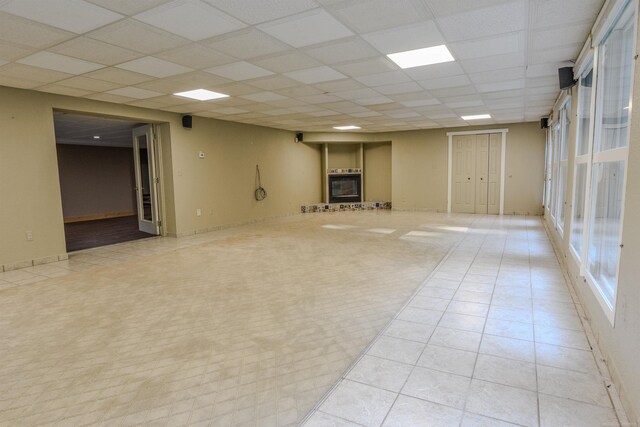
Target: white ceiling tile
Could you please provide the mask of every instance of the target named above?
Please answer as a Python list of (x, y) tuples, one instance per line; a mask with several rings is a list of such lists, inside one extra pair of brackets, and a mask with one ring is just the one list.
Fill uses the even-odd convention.
[(123, 88), (114, 89), (107, 92), (106, 93), (138, 99), (145, 99), (165, 95), (162, 93), (134, 87), (121, 87)]
[(138, 87), (154, 91), (169, 93), (173, 93), (182, 92), (199, 88), (209, 89), (220, 92), (217, 88), (230, 80), (201, 71), (195, 72), (187, 73), (160, 79), (156, 79), (136, 85)]
[(461, 60), (513, 53), (523, 51), (525, 45), (526, 33), (522, 31), (500, 36), (461, 42), (451, 43), (449, 47), (453, 55), (456, 59)]
[(524, 66), (526, 62), (524, 51), (520, 51), (514, 53), (499, 55), (476, 58), (460, 61), (464, 70), (468, 73), (473, 73), (504, 69)]
[(265, 90), (277, 90), (297, 86), (300, 84), (299, 82), (284, 76), (280, 75), (273, 76), (255, 79), (247, 83), (253, 86)]
[(122, 86), (127, 85), (135, 85), (146, 81), (151, 80), (151, 76), (130, 71), (113, 67), (108, 67), (86, 74), (86, 77), (102, 80), (114, 83), (117, 83)]
[(540, 87), (547, 87), (552, 86), (554, 87), (559, 84), (558, 79), (557, 70), (553, 75), (545, 76), (546, 77), (527, 78), (525, 83), (527, 88)]
[(418, 91), (422, 91), (422, 87), (418, 83), (414, 82), (408, 82), (402, 83), (389, 85), (385, 85), (376, 87), (376, 90), (384, 95), (392, 95), (397, 94), (410, 93)]
[(221, 76), (235, 81), (239, 81), (262, 77), (274, 74), (270, 71), (246, 62), (242, 61), (210, 68), (203, 70), (209, 73)]
[(379, 74), (387, 72), (400, 70), (399, 67), (386, 58), (378, 58), (362, 61), (357, 61), (347, 64), (337, 65), (333, 66), (342, 73), (351, 77), (356, 77), (375, 74)]
[(128, 19), (126, 20), (117, 22), (89, 33), (88, 37), (103, 41), (111, 44), (146, 54), (150, 54), (175, 48), (187, 44), (188, 40), (177, 36), (136, 20)]
[(252, 63), (275, 72), (280, 73), (302, 69), (310, 68), (321, 65), (319, 62), (298, 51), (293, 50), (291, 51), (280, 54), (273, 55), (267, 58), (253, 60)]
[(42, 51), (24, 58), (16, 62), (23, 64), (42, 68), (76, 75), (87, 73), (104, 67), (104, 65), (99, 64), (45, 51)]
[(593, 22), (603, 4), (603, 0), (564, 0), (560, 1), (556, 0), (533, 0), (531, 3), (530, 19), (532, 28), (542, 28), (587, 21)]
[(9, 46), (11, 42), (25, 47), (44, 48), (74, 37), (76, 34), (54, 28), (8, 14), (0, 11), (0, 40), (4, 41), (2, 53), (6, 52), (5, 46)]
[(325, 92), (332, 93), (346, 91), (355, 90), (360, 89), (366, 87), (358, 82), (352, 79), (340, 79), (342, 80), (337, 80), (319, 83), (315, 84), (315, 87), (320, 89)]
[(308, 115), (317, 117), (321, 117), (337, 115), (338, 113), (335, 111), (323, 109), (324, 110), (320, 110), (308, 113)]
[(254, 28), (250, 28), (237, 32), (232, 33), (204, 42), (209, 47), (226, 54), (241, 59), (246, 59), (273, 54), (290, 49), (289, 46)]
[(373, 87), (385, 85), (395, 84), (409, 82), (412, 80), (402, 71), (393, 71), (384, 73), (368, 75), (357, 77), (355, 79), (365, 85)]
[(436, 64), (426, 66), (416, 67), (403, 70), (407, 75), (416, 81), (457, 75), (464, 74), (464, 71), (458, 61)]
[(526, 77), (530, 78), (539, 77), (558, 76), (558, 67), (557, 63), (545, 63), (543, 64), (532, 64), (526, 67)]
[(554, 49), (549, 49), (529, 52), (529, 63), (534, 64), (554, 62), (558, 63), (563, 62), (572, 61), (576, 59), (581, 49), (582, 45), (580, 44), (573, 44), (575, 45)]
[(117, 65), (116, 67), (122, 69), (148, 75), (159, 78), (166, 77), (193, 71), (192, 69), (184, 66), (150, 56), (145, 57)]
[(450, 15), (475, 9), (485, 8), (491, 6), (502, 3), (505, 3), (512, 0), (457, 0), (453, 1), (439, 0), (424, 0), (426, 4), (435, 15), (439, 17)]
[(464, 40), (469, 40), (492, 35), (508, 33), (525, 29), (528, 3), (523, 0), (514, 0), (509, 2), (463, 12), (436, 19), (439, 27), (448, 42)]
[(420, 117), (420, 114), (417, 113), (412, 111), (403, 110), (399, 110), (397, 111), (389, 111), (386, 115), (390, 117), (399, 119), (408, 118)]
[(355, 102), (360, 105), (366, 106), (377, 105), (392, 103), (395, 101), (385, 96), (376, 96), (368, 98), (356, 99)]
[(205, 0), (205, 1), (239, 19), (250, 24), (256, 24), (269, 21), (299, 13), (311, 9), (316, 8), (317, 4), (312, 0), (273, 0), (265, 1), (243, 0)]
[(350, 115), (357, 118), (366, 118), (371, 117), (382, 116), (382, 114), (378, 112), (374, 111), (363, 111), (365, 112), (361, 112), (351, 113)]
[(448, 87), (440, 89), (433, 89), (429, 91), (431, 94), (437, 98), (455, 96), (472, 95), (477, 93), (475, 86), (471, 85), (466, 86), (452, 87)]
[(276, 93), (268, 91), (264, 92), (260, 92), (252, 94), (246, 95), (241, 96), (242, 98), (258, 102), (265, 102), (283, 100), (287, 98)]
[(312, 84), (329, 81), (343, 79), (348, 77), (328, 66), (321, 66), (308, 69), (300, 70), (284, 73), (284, 75), (290, 78), (306, 84)]
[(317, 9), (268, 23), (259, 25), (258, 28), (278, 39), (292, 46), (297, 48), (350, 36), (354, 35), (350, 30), (324, 10)]
[(381, 95), (374, 90), (369, 88), (363, 88), (359, 89), (338, 92), (332, 94), (346, 100), (354, 100), (366, 98), (377, 97)]
[(421, 81), (419, 82), (421, 86), (425, 89), (430, 90), (437, 89), (450, 88), (468, 85), (470, 84), (469, 78), (465, 75), (457, 75), (459, 76), (444, 77), (440, 78)]
[(32, 82), (39, 82), (39, 86), (43, 84), (56, 82), (73, 76), (73, 75), (66, 73), (31, 66), (17, 63), (11, 63), (3, 66), (0, 70), (0, 74), (9, 78), (21, 79)]
[(471, 81), (476, 84), (488, 83), (493, 82), (523, 78), (525, 77), (525, 67), (516, 67), (512, 68), (508, 68), (499, 70), (494, 70), (477, 73), (472, 73), (468, 75)]
[(311, 48), (306, 50), (306, 54), (326, 64), (333, 64), (364, 59), (379, 56), (379, 52), (358, 37), (350, 37), (352, 38), (338, 40), (321, 46)]
[(419, 107), (437, 105), (441, 103), (439, 99), (433, 98), (426, 98), (424, 99), (419, 99), (407, 101), (400, 101), (400, 103), (406, 107)]
[(324, 94), (317, 94), (315, 95), (303, 96), (299, 98), (301, 100), (307, 103), (312, 104), (323, 104), (331, 102), (340, 101), (340, 98), (332, 95)]
[(445, 40), (433, 21), (427, 21), (422, 23), (365, 34), (363, 38), (376, 48), (382, 53), (387, 54), (444, 44)]
[(136, 19), (193, 41), (198, 41), (245, 27), (245, 24), (199, 0), (175, 0), (134, 16)]
[(480, 93), (487, 92), (492, 92), (506, 90), (519, 89), (524, 87), (524, 79), (518, 79), (514, 80), (490, 83), (479, 84), (475, 86)]
[(550, 28), (532, 31), (531, 34), (529, 49), (534, 50), (542, 50), (561, 46), (565, 45), (584, 44), (592, 25), (591, 23), (583, 24), (567, 26), (563, 26), (559, 28)]
[(86, 37), (76, 37), (76, 38), (55, 46), (49, 49), (50, 51), (84, 60), (106, 65), (112, 65), (124, 62), (138, 58), (143, 54)]
[(49, 0), (45, 1), (35, 0), (13, 0), (2, 6), (0, 10), (38, 22), (79, 34), (83, 33), (116, 21), (124, 17), (121, 15), (98, 6), (86, 2), (82, 0)]
[(483, 100), (498, 99), (503, 99), (517, 97), (524, 97), (525, 93), (523, 89), (517, 89), (513, 90), (507, 90), (492, 92), (486, 92), (481, 94)]
[[(432, 15), (421, 0), (369, 0), (367, 1), (345, 2), (332, 8), (332, 12), (343, 22), (348, 26), (359, 33), (366, 33), (410, 24), (432, 18)], [(384, 20), (379, 18), (384, 16)]]
[(230, 63), (238, 61), (237, 59), (218, 52), (196, 43), (192, 43), (184, 46), (155, 54), (154, 56), (161, 59), (189, 67), (195, 69), (202, 69)]
[(87, 0), (91, 3), (101, 6), (105, 8), (124, 15), (130, 16), (155, 7), (167, 2), (170, 0), (134, 0), (136, 1), (128, 0)]
[(92, 93), (91, 91), (70, 87), (54, 84), (50, 84), (37, 88), (38, 91), (40, 91), (62, 95), (69, 96), (80, 97), (85, 96)]
[(90, 78), (83, 76), (78, 76), (68, 79), (57, 82), (57, 85), (67, 86), (71, 88), (76, 88), (87, 91), (92, 92), (102, 92), (110, 90), (118, 87), (121, 85), (114, 83)]

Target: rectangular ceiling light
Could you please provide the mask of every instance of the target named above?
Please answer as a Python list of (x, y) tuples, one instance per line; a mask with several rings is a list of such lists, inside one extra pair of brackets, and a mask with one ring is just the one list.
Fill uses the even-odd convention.
[(211, 91), (204, 89), (197, 89), (183, 92), (174, 93), (174, 95), (182, 97), (204, 101), (216, 99), (229, 97), (229, 95), (224, 94)]
[(490, 119), (492, 115), (488, 114), (481, 114), (479, 115), (474, 115), (462, 116), (460, 117), (464, 120), (473, 120), (486, 119)]
[(361, 129), (360, 127), (352, 125), (346, 125), (344, 126), (339, 126), (333, 127), (334, 129), (339, 130), (352, 130)]
[(403, 69), (435, 64), (453, 61), (455, 60), (445, 45), (440, 45), (431, 47), (412, 50), (390, 54), (387, 55), (390, 59)]

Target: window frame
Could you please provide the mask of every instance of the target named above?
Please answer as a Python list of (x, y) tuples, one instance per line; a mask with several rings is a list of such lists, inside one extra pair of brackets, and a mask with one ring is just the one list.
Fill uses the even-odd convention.
[[(590, 129), (589, 154), (585, 200), (585, 213), (583, 221), (586, 225), (583, 230), (582, 253), (580, 265), (580, 272), (588, 284), (611, 325), (615, 327), (615, 319), (618, 291), (618, 282), (620, 266), (621, 242), (617, 252), (616, 281), (611, 302), (604, 294), (603, 287), (588, 269), (591, 225), (592, 186), (593, 166), (597, 164), (610, 163), (624, 161), (624, 166), (620, 218), (618, 241), (622, 242), (626, 195), (628, 168), (628, 154), (630, 142), (630, 123), (627, 127), (626, 132), (627, 146), (596, 152), (594, 148), (597, 138), (601, 138), (603, 109), (603, 74), (600, 69), (602, 60), (600, 51), (609, 38), (614, 28), (626, 14), (629, 7), (633, 7), (630, 23), (633, 27), (632, 51), (635, 55), (637, 46), (638, 14), (638, 3), (627, 0), (619, 9), (616, 17), (611, 19), (611, 23), (606, 33), (594, 48), (593, 58), (594, 75), (593, 79), (595, 86), (593, 104), (595, 111)], [(635, 61), (631, 61), (630, 99), (632, 100), (634, 84), (635, 66)], [(630, 117), (632, 117), (632, 106), (630, 105)]]

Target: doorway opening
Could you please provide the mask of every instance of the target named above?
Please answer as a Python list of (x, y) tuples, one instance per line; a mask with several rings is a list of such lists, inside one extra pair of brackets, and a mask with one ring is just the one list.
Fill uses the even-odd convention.
[(448, 162), (449, 167), (448, 188), (448, 212), (461, 213), (492, 214), (504, 214), (504, 191), (506, 140), (507, 128), (498, 130), (457, 132), (451, 132), (447, 134), (449, 139)]
[(155, 125), (127, 119), (94, 116), (68, 112), (54, 111), (54, 123), (67, 253), (75, 251), (161, 235), (160, 179), (158, 139)]

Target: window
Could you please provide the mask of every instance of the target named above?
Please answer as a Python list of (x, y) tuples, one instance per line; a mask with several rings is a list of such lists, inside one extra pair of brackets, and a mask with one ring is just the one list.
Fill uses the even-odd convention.
[(572, 216), (570, 240), (570, 246), (578, 260), (582, 260), (582, 246), (584, 230), (585, 205), (588, 171), (591, 151), (590, 146), (592, 125), (593, 89), (593, 64), (590, 63), (579, 79), (578, 96), (576, 159), (575, 161), (574, 174), (573, 209)]
[(557, 215), (556, 213), (557, 222), (556, 226), (561, 235), (563, 233), (566, 205), (566, 191), (568, 172), (568, 136), (570, 121), (570, 112), (571, 98), (567, 97), (562, 106), (559, 112), (559, 129), (558, 154), (559, 156), (557, 182), (558, 186), (557, 193)]
[(588, 239), (584, 244), (588, 245), (585, 267), (587, 278), (612, 322), (616, 299), (617, 279), (626, 176), (632, 87), (635, 32), (635, 2), (630, 2), (615, 23), (609, 33), (598, 47), (596, 111), (593, 145), (588, 210)]

